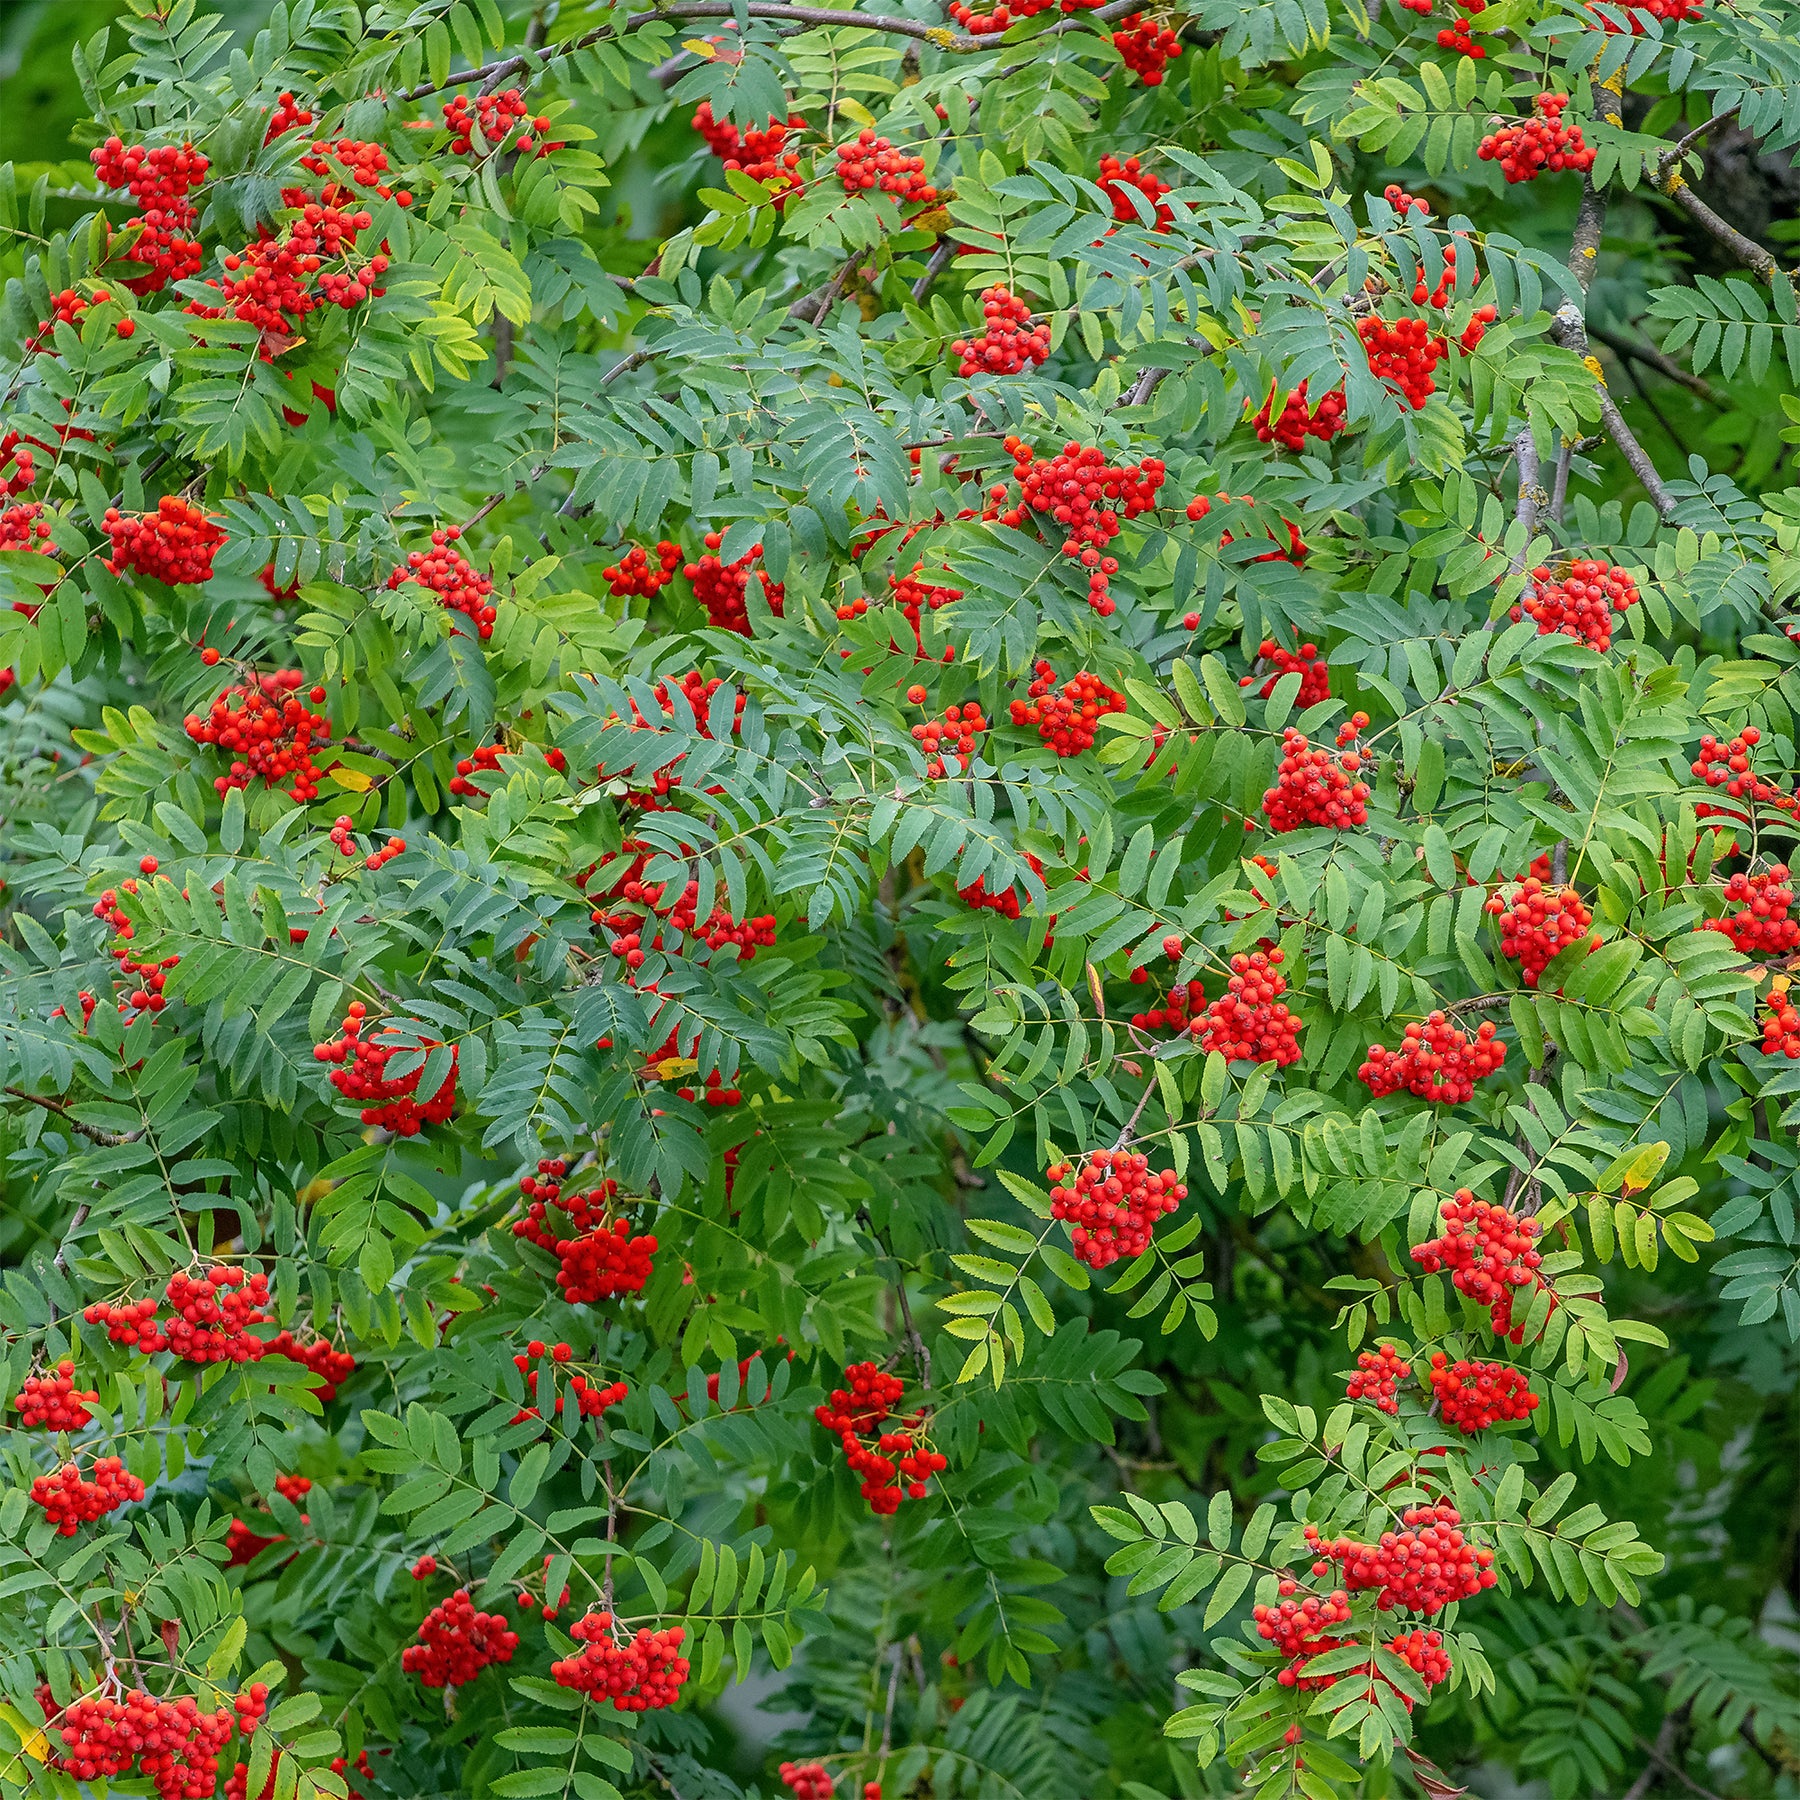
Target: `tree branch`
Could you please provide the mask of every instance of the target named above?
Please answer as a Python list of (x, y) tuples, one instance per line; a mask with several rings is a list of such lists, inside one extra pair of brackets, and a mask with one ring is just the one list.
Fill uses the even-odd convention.
[[(778, 3), (773, 0), (678, 0), (626, 18), (621, 25), (604, 25), (559, 44), (529, 50), (471, 69), (452, 73), (442, 82), (427, 82), (399, 94), (400, 99), (413, 102), (452, 88), (476, 83), (490, 92), (512, 75), (531, 77), (555, 60), (662, 19), (733, 19), (740, 15), (807, 26), (849, 27), (906, 36), (955, 54), (970, 54), (994, 48), (988, 40), (902, 17)], [(1057, 35), (1115, 21), (1140, 8), (1141, 0), (1111, 0), (1108, 5), (1056, 25), (1043, 35)]]
[(1782, 271), (1772, 254), (1729, 223), (1701, 200), (1678, 170), (1672, 169), (1656, 183), (1659, 192), (1673, 201), (1710, 235), (1753, 270), (1764, 281), (1771, 284)]
[(1676, 504), (1650, 458), (1624, 420), (1610, 394), (1588, 346), (1585, 323), (1573, 303), (1565, 302), (1552, 319), (1551, 336), (1559, 345), (1572, 350), (1586, 362), (1595, 378), (1595, 390), (1599, 400), (1601, 423), (1645, 489), (1661, 519), (1671, 520)]
[(1541, 466), (1531, 426), (1527, 422), (1518, 432), (1513, 446), (1518, 470), (1517, 521), (1525, 528), (1523, 541), (1513, 559), (1509, 573), (1517, 576), (1527, 566), (1532, 542), (1538, 526), (1540, 509), (1547, 497), (1541, 486)]
[(98, 1144), (114, 1147), (137, 1141), (142, 1132), (120, 1135), (85, 1123), (74, 1116), (67, 1104), (51, 1097), (32, 1094), (14, 1086), (8, 1086), (3, 1090), (6, 1095), (31, 1103), (55, 1114), (74, 1131)]
[(1589, 335), (1622, 358), (1629, 358), (1650, 368), (1714, 406), (1722, 406), (1723, 402), (1707, 382), (1684, 367), (1676, 359), (1652, 344), (1640, 344), (1623, 334), (1601, 326), (1589, 324)]
[(913, 285), (912, 296), (915, 302), (922, 302), (930, 288), (952, 261), (956, 253), (957, 245), (949, 236), (942, 236), (934, 249), (924, 272)]

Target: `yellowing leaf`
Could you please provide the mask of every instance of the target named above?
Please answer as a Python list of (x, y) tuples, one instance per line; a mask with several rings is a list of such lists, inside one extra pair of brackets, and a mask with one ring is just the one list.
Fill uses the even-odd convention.
[(368, 791), (373, 785), (373, 779), (368, 775), (358, 771), (339, 766), (329, 771), (332, 780), (340, 787), (350, 792), (361, 793)]

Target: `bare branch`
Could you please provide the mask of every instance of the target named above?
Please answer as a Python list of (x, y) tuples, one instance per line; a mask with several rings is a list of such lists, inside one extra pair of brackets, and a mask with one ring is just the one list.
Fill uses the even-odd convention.
[(1574, 304), (1566, 302), (1552, 318), (1551, 335), (1558, 344), (1572, 350), (1586, 362), (1595, 378), (1595, 389), (1600, 405), (1601, 423), (1648, 494), (1661, 519), (1671, 519), (1677, 506), (1650, 458), (1624, 420), (1606, 388), (1605, 381), (1589, 349), (1585, 324)]
[(1641, 344), (1623, 334), (1601, 326), (1589, 324), (1589, 335), (1622, 358), (1629, 358), (1656, 371), (1714, 406), (1722, 406), (1723, 402), (1707, 382), (1689, 371), (1676, 359), (1652, 344)]

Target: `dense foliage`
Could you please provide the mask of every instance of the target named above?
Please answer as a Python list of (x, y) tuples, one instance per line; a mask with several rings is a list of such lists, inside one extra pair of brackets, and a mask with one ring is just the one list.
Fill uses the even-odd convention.
[(69, 54), (86, 122), (0, 172), (0, 807), (3, 811), (0, 1794), (740, 1796), (899, 1800), (1494, 1790), (1792, 1797), (1800, 1771), (1794, 1618), (1800, 909), (1787, 869), (1800, 822), (1800, 488), (1784, 485), (1800, 402), (1800, 308), (1766, 226), (1800, 143), (1800, 14), (1789, 0), (1201, 0), (815, 7), (768, 0), (281, 0), (210, 19), (193, 0), (134, 0)]

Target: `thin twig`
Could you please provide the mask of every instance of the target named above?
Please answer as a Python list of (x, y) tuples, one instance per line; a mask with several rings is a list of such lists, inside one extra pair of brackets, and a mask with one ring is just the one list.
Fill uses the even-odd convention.
[(1781, 273), (1779, 264), (1771, 253), (1732, 225), (1700, 199), (1678, 170), (1672, 169), (1657, 182), (1657, 190), (1676, 204), (1706, 232), (1754, 271), (1764, 282), (1772, 284)]
[(893, 1724), (899, 1683), (904, 1659), (904, 1646), (897, 1641), (893, 1647), (893, 1665), (888, 1686), (880, 1749), (881, 1767), (876, 1778), (880, 1780), (885, 1770), (885, 1764), (891, 1753)]
[(949, 265), (956, 253), (957, 245), (949, 236), (942, 236), (934, 249), (924, 272), (913, 285), (912, 296), (915, 302), (922, 302), (935, 281)]
[(66, 1103), (50, 1097), (33, 1094), (14, 1086), (7, 1086), (4, 1090), (6, 1095), (34, 1104), (56, 1115), (73, 1130), (95, 1143), (111, 1147), (121, 1146), (136, 1141), (143, 1135), (141, 1131), (124, 1136), (85, 1123), (76, 1118)]
[(1641, 344), (1619, 332), (1590, 323), (1588, 327), (1589, 335), (1622, 358), (1629, 358), (1651, 368), (1714, 406), (1724, 405), (1718, 395), (1704, 379), (1692, 373), (1673, 357), (1652, 344)]

